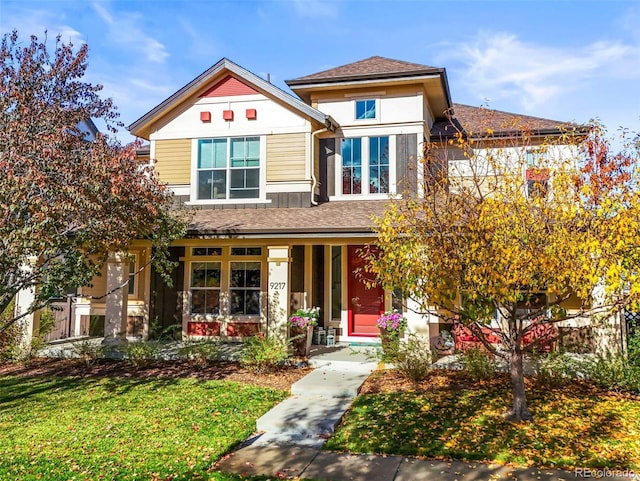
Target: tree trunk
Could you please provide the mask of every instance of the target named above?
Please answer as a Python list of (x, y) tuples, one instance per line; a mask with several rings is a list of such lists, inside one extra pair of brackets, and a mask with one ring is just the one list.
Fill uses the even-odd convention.
[(507, 413), (506, 419), (516, 422), (523, 421), (532, 421), (533, 417), (529, 411), (527, 405), (527, 401), (524, 382), (523, 361), (523, 352), (516, 347), (511, 350), (510, 357), (510, 374), (513, 398), (513, 404), (511, 412)]

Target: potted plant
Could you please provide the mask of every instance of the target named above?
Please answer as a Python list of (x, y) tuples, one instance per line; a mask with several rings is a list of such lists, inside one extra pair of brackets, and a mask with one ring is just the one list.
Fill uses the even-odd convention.
[(294, 350), (294, 355), (299, 356), (309, 356), (313, 333), (313, 329), (318, 323), (320, 307), (313, 307), (308, 309), (298, 309), (288, 320), (290, 337)]
[(407, 327), (407, 321), (403, 314), (396, 310), (392, 311), (388, 311), (378, 318), (377, 323), (380, 333), (382, 347), (384, 354), (388, 356), (398, 351), (400, 335)]

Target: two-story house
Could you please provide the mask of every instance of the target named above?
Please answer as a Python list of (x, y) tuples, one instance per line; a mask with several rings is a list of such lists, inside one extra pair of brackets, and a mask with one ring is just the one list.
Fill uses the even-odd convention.
[[(378, 57), (370, 58), (286, 82), (297, 97), (224, 58), (130, 125), (130, 133), (150, 143), (140, 157), (153, 164), (160, 179), (168, 183), (179, 202), (197, 209), (186, 236), (171, 247), (177, 264), (171, 288), (147, 268), (137, 271), (147, 263), (151, 254), (142, 240), (131, 247), (135, 263), (114, 255), (101, 278), (81, 291), (76, 312), (77, 326), (86, 325), (91, 315), (105, 316), (105, 335), (146, 334), (153, 323), (162, 329), (175, 325), (184, 336), (222, 336), (231, 340), (282, 326), (291, 311), (298, 307), (320, 306), (322, 324), (338, 328), (340, 341), (367, 342), (377, 338), (376, 318), (383, 312), (402, 303), (390, 292), (364, 286), (359, 272), (364, 263), (358, 253), (364, 245), (375, 242), (370, 216), (382, 213), (390, 196), (417, 190), (425, 171), (419, 160), (426, 142), (439, 142), (452, 132), (451, 126), (474, 125), (481, 109), (452, 103), (445, 69)], [(438, 320), (410, 316), (410, 328), (424, 332), (438, 333)], [(527, 117), (543, 135), (559, 133), (556, 121)], [(132, 279), (122, 295), (109, 294), (103, 301), (91, 300), (89, 296), (108, 292), (128, 278)], [(520, 116), (499, 112), (494, 129), (498, 135), (499, 123)]]

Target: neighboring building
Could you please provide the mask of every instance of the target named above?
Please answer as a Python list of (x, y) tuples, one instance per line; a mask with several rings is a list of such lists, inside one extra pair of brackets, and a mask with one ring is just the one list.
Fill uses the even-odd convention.
[[(445, 69), (378, 57), (370, 58), (286, 82), (299, 99), (224, 58), (128, 127), (132, 134), (149, 142), (148, 150), (140, 153), (152, 162), (161, 180), (168, 183), (180, 203), (197, 208), (187, 236), (171, 248), (177, 265), (171, 288), (147, 268), (133, 276), (137, 269), (147, 263), (151, 253), (142, 241), (131, 246), (135, 264), (114, 256), (90, 288), (82, 288), (77, 302), (75, 335), (88, 330), (91, 316), (106, 316), (105, 335), (146, 335), (153, 323), (159, 330), (174, 326), (186, 336), (216, 335), (234, 340), (280, 326), (294, 308), (320, 306), (322, 325), (337, 327), (340, 341), (363, 342), (377, 340), (376, 320), (383, 311), (402, 305), (392, 292), (365, 287), (357, 273), (363, 265), (357, 251), (375, 240), (370, 216), (383, 213), (389, 197), (407, 191), (417, 193), (425, 172), (420, 160), (425, 143), (443, 141), (457, 126), (476, 125), (483, 109), (452, 103)], [(559, 122), (498, 112), (492, 125), (497, 136), (503, 123), (522, 117), (541, 135), (559, 134)], [(409, 318), (412, 330), (438, 334), (438, 318), (425, 319), (414, 316)], [(122, 284), (131, 275), (129, 287), (100, 300), (92, 299)]]

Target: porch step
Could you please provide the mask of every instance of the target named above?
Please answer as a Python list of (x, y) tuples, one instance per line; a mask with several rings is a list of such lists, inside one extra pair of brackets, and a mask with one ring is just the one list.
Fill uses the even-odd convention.
[(351, 405), (352, 399), (307, 394), (290, 397), (259, 418), (256, 425), (258, 431), (264, 431), (271, 436), (275, 435), (282, 438), (296, 439), (313, 438), (326, 434), (331, 434), (347, 409)]

